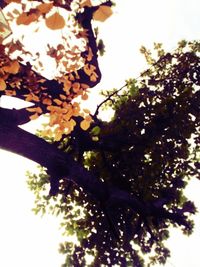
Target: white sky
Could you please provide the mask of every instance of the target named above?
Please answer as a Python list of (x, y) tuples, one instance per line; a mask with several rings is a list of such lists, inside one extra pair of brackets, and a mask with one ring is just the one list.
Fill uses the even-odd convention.
[[(100, 31), (106, 47), (106, 53), (104, 57), (99, 60), (103, 76), (101, 84), (96, 87), (101, 89), (118, 88), (122, 86), (126, 78), (137, 77), (140, 71), (144, 69), (144, 61), (139, 52), (140, 45), (144, 45), (150, 48), (153, 46), (153, 42), (163, 42), (165, 46), (169, 49), (175, 48), (177, 42), (181, 39), (199, 39), (200, 5), (199, 0), (144, 0), (137, 1), (129, 0), (117, 0), (117, 6), (115, 9), (115, 14), (105, 22), (101, 24)], [(26, 186), (24, 173), (28, 169), (34, 168), (35, 164), (23, 158), (2, 150), (0, 153), (1, 170), (0, 205), (1, 213), (0, 230), (0, 266), (9, 267), (18, 266), (23, 267), (27, 266), (32, 267), (59, 267), (62, 262), (62, 258), (57, 251), (58, 244), (62, 239), (57, 228), (59, 223), (55, 218), (49, 217), (41, 219), (33, 214), (30, 210), (33, 206), (34, 199), (32, 195), (28, 190)], [(172, 237), (168, 242), (171, 251), (172, 257), (168, 260), (167, 267), (173, 266), (178, 267), (199, 267), (200, 257), (199, 253), (200, 229), (200, 215), (196, 216), (197, 226), (194, 233), (191, 237), (183, 237), (179, 231), (172, 231)], [(193, 181), (188, 189), (188, 193), (197, 203), (200, 209), (200, 183), (197, 181)], [(95, 109), (96, 103), (101, 100), (97, 93), (98, 89), (92, 89), (92, 96), (90, 101), (91, 109)]]

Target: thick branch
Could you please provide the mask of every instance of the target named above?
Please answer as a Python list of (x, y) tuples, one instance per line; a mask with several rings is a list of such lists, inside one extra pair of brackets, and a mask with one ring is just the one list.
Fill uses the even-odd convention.
[(106, 198), (107, 190), (106, 185), (99, 180), (94, 178), (87, 170), (82, 167), (69, 155), (65, 153), (60, 150), (53, 144), (51, 144), (42, 139), (15, 126), (9, 125), (4, 123), (0, 123), (0, 148), (17, 154), (25, 157), (47, 168), (49, 173), (55, 179), (59, 179), (65, 177), (70, 180), (74, 182), (84, 189), (87, 193), (91, 194), (95, 199), (101, 200)]
[(12, 109), (0, 108), (0, 123), (3, 124), (7, 124), (15, 126), (24, 124), (30, 121), (30, 118), (29, 118), (31, 114), (25, 108), (17, 110), (18, 109)]
[(17, 127), (0, 123), (0, 148), (12, 152), (30, 159), (47, 168), (50, 175), (52, 175), (53, 179), (58, 179), (65, 177), (84, 189), (84, 191), (93, 197), (93, 198), (102, 203), (109, 209), (113, 206), (128, 206), (138, 213), (143, 216), (147, 216), (151, 214), (160, 217), (167, 218), (176, 222), (179, 224), (184, 223), (185, 220), (178, 214), (173, 214), (168, 212), (162, 208), (157, 208), (152, 206), (152, 210), (148, 205), (144, 204), (136, 197), (126, 192), (113, 187), (109, 188), (106, 184), (96, 177), (95, 177), (88, 171), (79, 164), (69, 155), (60, 150), (53, 144), (51, 144), (40, 138)]

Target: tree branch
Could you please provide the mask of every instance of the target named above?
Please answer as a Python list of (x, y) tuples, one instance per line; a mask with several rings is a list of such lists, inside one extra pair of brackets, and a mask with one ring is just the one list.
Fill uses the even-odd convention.
[(3, 123), (0, 122), (0, 148), (18, 154), (36, 162), (44, 167), (46, 167), (51, 177), (50, 181), (51, 183), (51, 191), (52, 195), (56, 195), (58, 192), (59, 181), (61, 178), (65, 178), (75, 183), (100, 204), (100, 205), (105, 207), (107, 212), (115, 207), (130, 207), (143, 218), (147, 216), (154, 216), (160, 218), (166, 218), (181, 225), (187, 226), (186, 217), (178, 213), (171, 213), (161, 207), (156, 207), (150, 203), (146, 204), (142, 202), (136, 197), (127, 192), (114, 187), (108, 187), (108, 185), (83, 167), (68, 154), (60, 150), (53, 144), (51, 144), (42, 139), (15, 126)]
[(100, 108), (107, 102), (112, 99), (112, 97), (122, 90), (124, 88), (128, 85), (126, 84), (124, 85), (120, 88), (112, 93), (108, 95), (109, 96), (98, 105), (96, 110), (94, 114), (92, 116), (96, 122), (99, 112)]
[(5, 124), (11, 125), (15, 126), (24, 124), (29, 122), (30, 120), (30, 112), (27, 111), (26, 108), (20, 109), (19, 110), (15, 109), (11, 109), (1, 108), (0, 106), (0, 123)]

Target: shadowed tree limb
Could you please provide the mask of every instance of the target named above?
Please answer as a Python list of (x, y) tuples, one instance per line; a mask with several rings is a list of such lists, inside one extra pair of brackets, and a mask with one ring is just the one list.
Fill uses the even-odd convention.
[(25, 108), (19, 109), (13, 109), (1, 108), (0, 106), (0, 123), (3, 124), (7, 124), (15, 126), (21, 125), (29, 122), (30, 121), (30, 117), (31, 113)]
[(42, 139), (15, 126), (4, 123), (0, 123), (0, 148), (12, 152), (30, 159), (47, 168), (48, 172), (52, 178), (51, 183), (51, 189), (50, 193), (55, 196), (58, 192), (59, 180), (65, 177), (82, 188), (89, 195), (99, 203), (105, 205), (107, 212), (114, 207), (130, 207), (137, 213), (142, 216), (154, 216), (160, 218), (165, 218), (180, 225), (186, 225), (186, 217), (177, 213), (171, 213), (162, 208), (158, 208), (153, 205), (153, 203), (148, 205), (141, 202), (137, 197), (117, 188), (113, 187), (109, 188), (107, 184), (96, 177), (94, 175), (84, 168), (69, 155), (60, 150), (53, 144), (51, 144)]

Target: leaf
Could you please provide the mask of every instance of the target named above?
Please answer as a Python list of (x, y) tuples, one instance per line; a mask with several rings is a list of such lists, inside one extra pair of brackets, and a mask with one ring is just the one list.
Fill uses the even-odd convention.
[(58, 105), (61, 105), (62, 103), (62, 101), (58, 99), (54, 99), (53, 101)]
[(4, 65), (3, 70), (8, 73), (15, 74), (17, 74), (19, 72), (20, 66), (18, 62), (19, 61), (14, 61), (10, 64), (12, 65), (5, 66)]
[(53, 3), (43, 3), (41, 4), (36, 7), (42, 14), (46, 14), (47, 13), (52, 9), (53, 5)]
[(5, 81), (1, 78), (0, 79), (0, 91), (4, 91), (6, 89), (6, 85)]
[(103, 5), (101, 6), (96, 10), (98, 11), (95, 11), (93, 15), (93, 19), (99, 21), (103, 22), (110, 17), (113, 13), (111, 7)]
[(72, 119), (69, 121), (69, 122), (72, 128), (73, 127), (76, 125), (76, 121)]
[(89, 115), (88, 114), (85, 118), (86, 121), (91, 122), (92, 121), (92, 117)]
[(21, 25), (21, 24), (25, 25), (29, 25), (31, 23), (35, 21), (39, 18), (40, 14), (38, 13), (33, 13), (29, 15), (26, 13), (21, 13), (23, 14), (19, 15), (16, 21), (17, 25)]
[(85, 132), (90, 126), (90, 122), (86, 120), (82, 120), (80, 124), (80, 126)]
[(92, 72), (91, 71), (88, 64), (85, 64), (83, 68), (84, 72), (89, 76), (90, 76)]
[(82, 83), (81, 84), (81, 88), (84, 89), (88, 89), (89, 88), (88, 84)]
[(97, 80), (98, 76), (94, 71), (93, 73), (90, 77), (90, 81), (96, 82), (95, 81)]
[(90, 113), (90, 110), (88, 109), (84, 109), (82, 110), (86, 113)]
[(61, 131), (60, 127), (59, 127), (55, 129), (54, 134), (55, 132), (55, 138), (54, 136), (55, 140), (55, 141), (59, 141), (62, 137), (63, 132)]
[(99, 134), (101, 130), (99, 126), (95, 126), (91, 131), (91, 134), (95, 135), (99, 135)]
[(52, 105), (52, 102), (50, 98), (46, 98), (42, 100), (42, 103), (45, 105)]
[(76, 82), (72, 84), (73, 91), (76, 93), (79, 91), (80, 87), (80, 83)]
[(5, 90), (5, 94), (8, 96), (16, 96), (16, 91), (14, 90)]
[(55, 13), (47, 18), (46, 18), (45, 22), (47, 27), (52, 30), (56, 30), (63, 29), (65, 26), (65, 21), (63, 17), (64, 16), (62, 16), (57, 12), (55, 12)]
[(91, 61), (93, 57), (93, 53), (91, 48), (89, 46), (88, 50), (87, 61)]
[(38, 118), (40, 116), (36, 113), (33, 115), (29, 116), (30, 120), (34, 120)]
[[(20, 11), (16, 9), (15, 9), (11, 12), (16, 15), (20, 15)], [(21, 3), (21, 0), (20, 1)]]
[(25, 100), (29, 102), (32, 101), (39, 102), (40, 101), (39, 97), (32, 93), (29, 94), (24, 96), (26, 97)]
[(27, 111), (31, 112), (35, 112), (36, 110), (36, 108), (34, 107), (32, 108), (26, 108)]
[(17, 3), (21, 3), (22, 0), (5, 0), (5, 2), (9, 4), (10, 3), (14, 2)]
[(59, 94), (60, 99), (62, 100), (66, 100), (67, 97), (65, 95), (61, 94)]
[(82, 3), (81, 1), (80, 7), (87, 7), (85, 6), (89, 7), (93, 7), (92, 6), (91, 0), (82, 0)]
[(67, 93), (65, 94), (69, 94), (69, 90), (71, 89), (72, 83), (72, 82), (67, 79), (64, 81), (64, 86), (63, 90)]
[(82, 95), (81, 98), (83, 100), (87, 100), (88, 99), (88, 95), (86, 93)]

